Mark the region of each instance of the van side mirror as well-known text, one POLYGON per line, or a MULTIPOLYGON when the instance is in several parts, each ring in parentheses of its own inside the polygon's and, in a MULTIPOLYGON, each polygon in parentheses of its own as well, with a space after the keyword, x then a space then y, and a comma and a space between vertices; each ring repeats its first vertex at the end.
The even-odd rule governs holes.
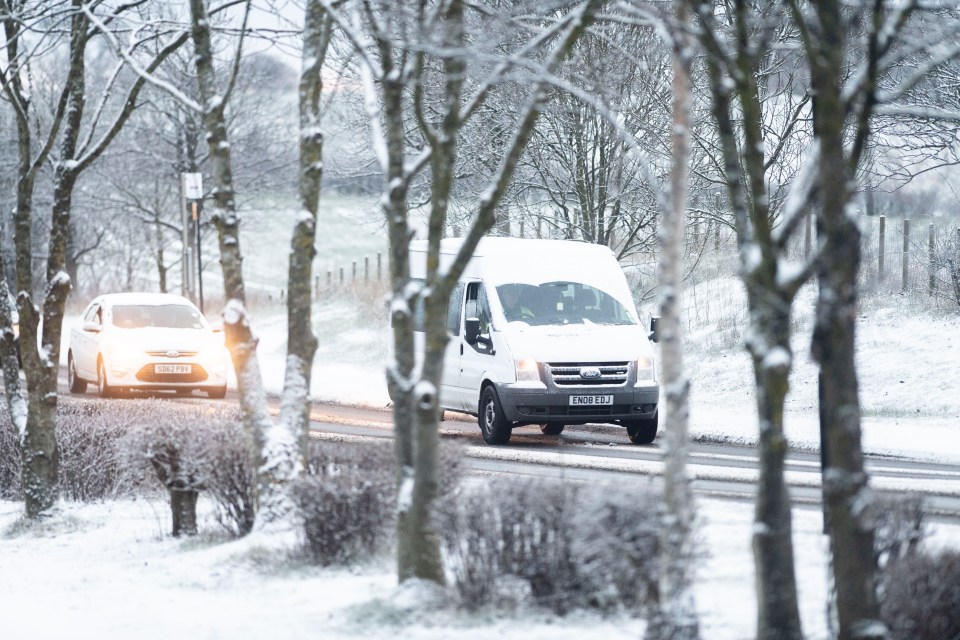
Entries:
POLYGON ((650 331, 648 335, 649 340, 654 343, 658 343, 660 338, 659 331, 659 322, 660 318, 656 316, 652 316, 650 322, 650 331))
POLYGON ((480 333, 480 319, 474 317, 474 318, 465 318, 465 339, 468 344, 473 345, 478 342, 480 333))

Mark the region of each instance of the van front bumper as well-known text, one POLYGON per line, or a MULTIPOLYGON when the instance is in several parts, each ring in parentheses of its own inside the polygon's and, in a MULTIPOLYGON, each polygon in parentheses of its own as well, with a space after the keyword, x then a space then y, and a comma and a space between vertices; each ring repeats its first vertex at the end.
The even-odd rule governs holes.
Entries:
POLYGON ((507 419, 514 422, 539 424, 548 422, 569 425, 592 423, 613 423, 652 418, 656 415, 659 399, 659 385, 655 383, 644 385, 566 389, 550 389, 543 385, 536 385, 509 383, 496 386, 502 409, 507 419), (612 396, 612 404, 575 405, 571 399, 575 396, 612 396))

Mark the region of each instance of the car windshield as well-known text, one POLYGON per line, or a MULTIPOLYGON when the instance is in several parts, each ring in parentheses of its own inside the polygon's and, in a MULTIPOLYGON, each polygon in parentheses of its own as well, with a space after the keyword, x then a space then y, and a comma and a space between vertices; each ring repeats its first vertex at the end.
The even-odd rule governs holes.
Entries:
POLYGON ((531 325, 564 325, 576 323, 610 325, 635 325, 636 321, 623 305, 612 296, 597 288, 579 282, 557 281, 536 285, 521 283, 508 283, 495 287, 507 321, 521 321, 531 325))
POLYGON ((123 305, 114 307, 112 313, 114 326, 119 328, 130 329, 149 327, 156 327, 186 329, 204 329, 203 317, 197 309, 181 304, 169 304, 167 305, 123 305))

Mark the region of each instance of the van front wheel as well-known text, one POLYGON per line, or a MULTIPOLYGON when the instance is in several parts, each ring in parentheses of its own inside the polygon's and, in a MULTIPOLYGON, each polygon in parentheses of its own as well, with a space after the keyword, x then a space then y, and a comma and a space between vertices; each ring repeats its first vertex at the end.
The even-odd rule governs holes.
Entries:
POLYGON ((626 421, 624 424, 627 430, 630 441, 634 444, 651 444, 654 440, 657 434, 658 426, 658 416, 651 419, 644 419, 632 421, 626 421))
POLYGON ((481 395, 478 420, 484 440, 487 444, 505 444, 510 440, 512 426, 505 416, 495 389, 491 386, 487 386, 481 395))

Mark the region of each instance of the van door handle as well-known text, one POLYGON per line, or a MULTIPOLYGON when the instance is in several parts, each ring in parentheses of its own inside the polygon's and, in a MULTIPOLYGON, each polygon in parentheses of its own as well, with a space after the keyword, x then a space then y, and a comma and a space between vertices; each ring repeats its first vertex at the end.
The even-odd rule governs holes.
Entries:
POLYGON ((463 344, 461 341, 460 348, 460 353, 461 357, 464 353, 464 349, 463 344))

